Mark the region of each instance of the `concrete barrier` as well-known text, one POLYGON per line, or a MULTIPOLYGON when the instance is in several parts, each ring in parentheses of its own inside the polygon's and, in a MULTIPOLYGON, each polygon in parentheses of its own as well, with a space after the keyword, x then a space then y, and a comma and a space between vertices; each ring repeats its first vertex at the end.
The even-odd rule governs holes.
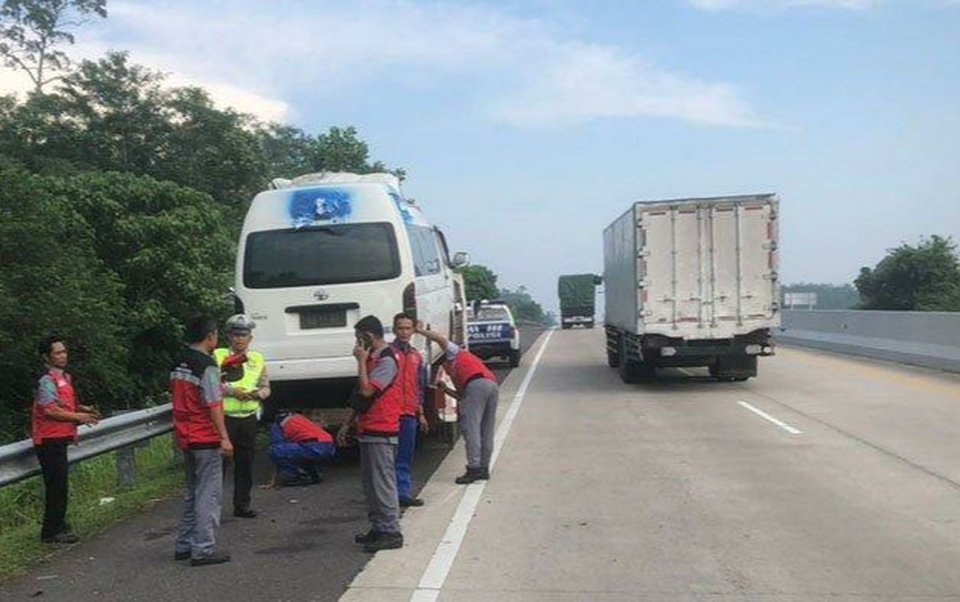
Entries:
POLYGON ((883 311, 821 311, 783 310, 783 327, 776 332, 778 342, 894 361, 960 373, 960 312, 905 312, 883 311))

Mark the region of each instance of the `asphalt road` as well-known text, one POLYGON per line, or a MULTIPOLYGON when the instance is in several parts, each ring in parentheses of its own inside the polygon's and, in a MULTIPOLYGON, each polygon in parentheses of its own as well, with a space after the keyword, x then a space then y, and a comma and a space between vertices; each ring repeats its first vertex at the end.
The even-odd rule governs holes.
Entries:
POLYGON ((743 383, 717 383, 700 370, 666 370, 655 383, 623 385, 605 361, 602 331, 555 331, 530 382, 508 377, 500 399, 522 399, 522 405, 501 409, 503 445, 489 482, 458 489, 447 481, 457 468, 450 455, 421 494, 431 503, 430 512, 406 517, 403 527, 411 544, 397 554, 378 554, 345 594, 343 601, 540 601, 735 600, 768 601, 959 600, 960 589, 960 376, 791 348, 761 362, 760 378, 743 383))
MULTIPOLYGON (((254 492, 254 507, 262 514, 254 520, 237 519, 225 510, 217 547, 230 552, 234 561, 220 566, 196 568, 172 561, 174 531, 179 511, 179 498, 162 500, 143 514, 65 551, 26 575, 0 585, 0 597, 4 602, 29 599, 83 601, 102 600, 255 600, 259 601, 304 600, 336 600, 371 558, 353 543, 353 535, 368 528, 359 478, 359 462, 356 453, 347 453, 327 469, 325 482, 317 486, 254 492)), ((450 447, 428 437, 418 449, 414 467, 415 487, 423 485, 448 453, 450 447)), ((257 482, 264 482, 272 470, 264 453, 258 456, 257 482)), ((522 331, 522 346, 529 347, 542 330, 525 327, 522 331)), ((511 372, 505 364, 491 364, 501 381, 511 372)), ((225 490, 225 500, 229 500, 229 482, 225 490)))

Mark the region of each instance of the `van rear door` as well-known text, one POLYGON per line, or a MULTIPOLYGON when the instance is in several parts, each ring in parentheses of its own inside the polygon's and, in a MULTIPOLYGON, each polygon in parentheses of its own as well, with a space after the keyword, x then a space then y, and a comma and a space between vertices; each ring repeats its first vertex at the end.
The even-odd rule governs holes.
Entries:
POLYGON ((257 320, 256 345, 272 362, 303 359, 342 358, 350 356, 354 341, 353 324, 368 313, 382 313, 383 308, 400 308, 403 284, 401 280, 401 260, 395 227, 388 222, 330 224, 316 227, 292 228, 250 232, 245 240, 242 269, 243 298, 247 312, 257 320))

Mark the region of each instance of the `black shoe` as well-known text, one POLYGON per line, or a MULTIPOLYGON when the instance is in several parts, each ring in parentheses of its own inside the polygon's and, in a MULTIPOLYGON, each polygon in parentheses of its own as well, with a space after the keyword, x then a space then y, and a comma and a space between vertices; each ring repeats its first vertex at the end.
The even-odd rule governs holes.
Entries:
POLYGON ((282 487, 292 487, 307 486, 313 484, 309 477, 303 476, 296 476, 298 477, 289 478, 281 480, 279 484, 282 487))
POLYGON ((412 507, 419 507, 423 506, 425 502, 421 498, 403 497, 399 497, 399 506, 403 508, 412 507))
POLYGON ((191 551, 175 551, 174 558, 175 561, 183 561, 191 559, 191 551))
POLYGON ((307 470, 307 474, 312 484, 317 484, 322 483, 324 479, 321 473, 315 468, 311 468, 307 470))
POLYGON ((251 519, 257 517, 258 513, 254 510, 248 507, 242 508, 234 508, 234 515, 235 517, 251 519))
POLYGON ((371 541, 365 542, 363 548, 364 552, 373 553, 381 550, 398 549, 403 547, 403 537, 401 533, 396 532, 390 533, 379 533, 378 536, 371 541))
POLYGON ((372 528, 365 533, 355 535, 354 541, 358 544, 365 544, 369 543, 373 541, 379 537, 381 533, 372 528))
POLYGON ((215 553, 207 556, 191 558, 190 566, 204 566, 220 564, 229 562, 231 558, 229 554, 223 553, 219 554, 215 553))
POLYGON ((79 537, 73 533, 67 532, 62 532, 50 537, 41 538, 41 542, 49 544, 73 544, 79 542, 79 537))
POLYGON ((489 480, 490 476, 489 468, 485 467, 481 467, 479 470, 479 478, 482 480, 489 480))
POLYGON ((455 481, 458 484, 469 484, 484 478, 483 476, 482 469, 467 467, 466 472, 462 475, 456 478, 455 481))

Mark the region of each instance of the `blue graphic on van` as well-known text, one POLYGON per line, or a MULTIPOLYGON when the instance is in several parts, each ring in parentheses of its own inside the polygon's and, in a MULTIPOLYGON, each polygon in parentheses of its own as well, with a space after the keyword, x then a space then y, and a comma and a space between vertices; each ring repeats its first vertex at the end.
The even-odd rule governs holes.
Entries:
POLYGON ((308 226, 319 221, 326 221, 336 223, 343 221, 349 217, 352 212, 352 201, 350 192, 346 190, 337 188, 319 188, 315 189, 298 190, 293 193, 290 200, 289 209, 290 216, 294 226, 298 228, 308 226))
POLYGON ((405 206, 405 202, 398 191, 392 188, 391 188, 388 193, 393 200, 399 212, 404 223, 410 223, 414 221, 414 216, 409 212, 405 206))

